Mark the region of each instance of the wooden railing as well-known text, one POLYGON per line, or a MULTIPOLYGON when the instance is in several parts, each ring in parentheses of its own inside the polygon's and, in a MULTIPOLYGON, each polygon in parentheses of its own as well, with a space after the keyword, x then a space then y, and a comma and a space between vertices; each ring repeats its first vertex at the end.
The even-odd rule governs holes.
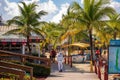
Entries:
POLYGON ((4 60, 3 59, 8 60, 6 59, 8 58, 5 59, 4 56, 5 55, 8 57, 14 57, 12 56, 19 57, 20 58, 20 62, 23 63, 24 63, 28 60, 26 59, 35 60, 45 63, 43 64, 39 64, 42 66, 46 67, 50 67, 50 63, 51 65, 50 60, 51 59, 38 57, 27 55, 22 54, 18 53, 15 53, 7 51, 0 50, 0 59, 4 60), (4 58, 2 58, 2 57, 3 57, 4 58))
POLYGON ((0 72, 2 72, 14 74, 19 75, 19 80, 24 80, 25 72, 22 70, 20 70, 12 68, 0 66, 0 72))
POLYGON ((103 77, 104 79, 103 80, 108 80, 108 65, 107 61, 101 59, 94 61, 95 74, 96 73, 97 74, 99 79, 102 80, 102 75, 101 69, 104 65, 104 73, 103 77))
POLYGON ((32 80, 33 74, 33 68, 31 67, 18 64, 15 64, 3 61, 0 61, 0 66, 12 68, 16 69, 20 69, 21 70, 30 72, 30 80, 32 80))
POLYGON ((69 66, 72 67, 72 56, 70 55, 71 56, 66 56, 65 54, 64 58, 65 64, 71 65, 69 66))

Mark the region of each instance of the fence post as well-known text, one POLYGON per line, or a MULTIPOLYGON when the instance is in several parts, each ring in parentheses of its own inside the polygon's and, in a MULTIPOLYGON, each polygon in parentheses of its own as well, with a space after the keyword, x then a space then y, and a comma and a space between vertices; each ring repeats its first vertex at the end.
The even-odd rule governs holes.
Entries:
POLYGON ((105 71, 104 72, 104 80, 108 80, 108 64, 106 62, 105 66, 105 70, 104 68, 105 71))
POLYGON ((66 54, 64 57, 65 63, 66 65, 66 54))
POLYGON ((19 80, 24 80, 24 74, 22 74, 19 76, 19 80))
POLYGON ((96 75, 97 73, 97 68, 96 59, 94 62, 95 70, 96 75))
POLYGON ((72 68, 72 54, 70 57, 70 65, 72 68))
POLYGON ((24 64, 26 60, 25 57, 21 56, 20 59, 21 57, 21 63, 24 64))
POLYGON ((101 73, 100 69, 101 65, 101 60, 99 60, 98 71, 98 76, 100 80, 101 80, 101 73))
POLYGON ((68 56, 68 66, 69 64, 69 54, 68 56))

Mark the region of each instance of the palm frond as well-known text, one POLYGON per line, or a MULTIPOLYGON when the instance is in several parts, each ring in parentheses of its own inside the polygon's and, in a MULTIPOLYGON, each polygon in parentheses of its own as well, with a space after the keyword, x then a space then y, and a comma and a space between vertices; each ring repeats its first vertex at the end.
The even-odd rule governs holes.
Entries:
POLYGON ((98 11, 97 12, 94 17, 94 19, 100 19, 106 16, 107 16, 111 13, 112 14, 114 14, 115 10, 113 8, 109 7, 104 7, 106 8, 103 8, 98 11))
POLYGON ((47 12, 43 11, 42 9, 39 13, 38 11, 38 14, 40 17, 47 14, 47 12))
POLYGON ((19 29, 14 29, 12 30, 11 30, 3 34, 4 35, 16 34, 18 34, 19 29))

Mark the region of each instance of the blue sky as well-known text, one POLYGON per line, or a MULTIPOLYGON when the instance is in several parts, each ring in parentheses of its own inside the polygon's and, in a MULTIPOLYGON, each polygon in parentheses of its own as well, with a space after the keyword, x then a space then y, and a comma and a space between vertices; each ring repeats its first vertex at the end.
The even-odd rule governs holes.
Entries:
MULTIPOLYGON (((56 3, 58 2, 58 3, 64 3, 65 2, 73 1, 73 0, 53 0, 56 3)), ((8 0, 12 2, 18 2, 23 0, 8 0)), ((44 2, 48 1, 48 0, 38 0, 44 2)), ((120 2, 120 0, 114 0, 120 2)), ((74 1, 75 1, 75 0, 74 1)), ((80 1, 80 0, 79 0, 80 1)))
MULTIPOLYGON (((82 0, 51 0, 59 7, 62 5, 60 4, 69 3, 70 4, 74 1, 80 2, 82 0)), ((24 0, 8 0, 11 2, 19 2, 24 0)), ((49 0, 39 0, 40 3, 47 2, 49 0)), ((29 1, 31 0, 27 0, 29 1)))
MULTIPOLYGON (((68 3, 70 3, 74 1, 80 2, 82 0, 52 0, 59 8, 60 6, 60 5, 67 2, 68 3)), ((19 2, 24 0, 8 0, 11 2, 19 2)), ((39 2, 47 2, 49 0, 39 0, 39 2)), ((29 1, 31 0, 27 0, 29 1)))
MULTIPOLYGON (((18 5, 20 1, 24 1, 24 2, 28 3, 36 1, 39 6, 37 9, 38 10, 44 10, 49 13, 47 14, 49 15, 47 15, 41 18, 43 19, 41 20, 48 21, 58 22, 57 23, 60 21, 63 14, 66 14, 67 9, 72 2, 75 1, 80 2, 78 3, 82 4, 81 1, 83 0, 0 0, 0 15, 2 15, 4 21, 5 21, 12 18, 13 17, 17 15, 19 15, 19 11, 17 5, 18 5)), ((110 5, 115 8, 119 13, 120 11, 120 0, 111 0, 111 4, 110 5)))

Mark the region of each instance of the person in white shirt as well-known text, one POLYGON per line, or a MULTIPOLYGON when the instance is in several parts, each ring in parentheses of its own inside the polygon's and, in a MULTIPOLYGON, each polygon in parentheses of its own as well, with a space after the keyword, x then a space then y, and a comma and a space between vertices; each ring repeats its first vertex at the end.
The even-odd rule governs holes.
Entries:
POLYGON ((59 72, 62 72, 63 68, 63 63, 64 59, 62 51, 58 52, 57 56, 58 68, 59 72))

